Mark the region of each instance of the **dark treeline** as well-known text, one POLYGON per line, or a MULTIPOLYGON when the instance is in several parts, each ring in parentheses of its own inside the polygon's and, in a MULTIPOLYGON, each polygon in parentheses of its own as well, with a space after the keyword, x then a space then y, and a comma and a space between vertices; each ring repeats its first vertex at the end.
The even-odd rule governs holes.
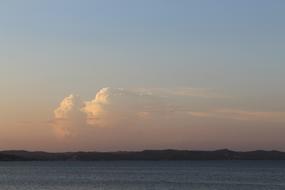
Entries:
POLYGON ((0 151, 0 161, 63 161, 74 160, 83 161, 112 160, 285 160, 285 152, 273 151, 261 151, 263 150, 244 152, 240 152, 228 150, 224 150, 208 151, 198 151, 176 150, 149 150, 134 152, 129 151, 107 152, 77 152, 55 153, 42 152, 38 151, 37 152, 21 151, 0 151))

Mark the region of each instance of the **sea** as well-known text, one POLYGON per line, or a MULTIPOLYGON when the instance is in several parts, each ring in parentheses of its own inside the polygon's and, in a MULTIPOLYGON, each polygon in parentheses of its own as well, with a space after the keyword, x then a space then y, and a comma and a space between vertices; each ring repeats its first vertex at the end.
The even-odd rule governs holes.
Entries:
POLYGON ((90 162, 70 161, 61 162, 57 161, 50 162, 46 161, 28 162, 0 162, 0 190, 177 190, 274 190, 285 190, 285 161, 94 161, 90 162))

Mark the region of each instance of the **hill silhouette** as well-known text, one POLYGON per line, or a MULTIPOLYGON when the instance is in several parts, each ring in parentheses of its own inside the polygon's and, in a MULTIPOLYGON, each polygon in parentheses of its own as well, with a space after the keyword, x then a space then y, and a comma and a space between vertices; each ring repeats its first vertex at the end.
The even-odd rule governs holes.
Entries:
POLYGON ((220 150, 210 151, 202 151, 180 150, 155 150, 133 151, 104 152, 72 152, 54 153, 38 151, 33 152, 27 151, 0 151, 0 161, 66 161, 70 160, 79 161, 117 160, 285 160, 285 152, 275 151, 265 151, 261 150, 244 152, 233 151, 225 149, 220 150))

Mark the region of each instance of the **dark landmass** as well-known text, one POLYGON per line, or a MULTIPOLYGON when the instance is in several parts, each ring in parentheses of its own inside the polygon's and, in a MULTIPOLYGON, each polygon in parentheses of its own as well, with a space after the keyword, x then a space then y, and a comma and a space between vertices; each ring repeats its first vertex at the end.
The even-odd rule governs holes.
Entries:
POLYGON ((24 151, 0 151, 0 161, 70 161, 95 161, 104 160, 108 161, 117 160, 285 160, 285 152, 275 151, 263 151, 261 150, 245 152, 240 152, 223 149, 224 150, 208 151, 199 151, 177 150, 148 150, 136 152, 123 151, 115 152, 77 152, 55 153, 42 152, 38 151, 34 152, 24 151))

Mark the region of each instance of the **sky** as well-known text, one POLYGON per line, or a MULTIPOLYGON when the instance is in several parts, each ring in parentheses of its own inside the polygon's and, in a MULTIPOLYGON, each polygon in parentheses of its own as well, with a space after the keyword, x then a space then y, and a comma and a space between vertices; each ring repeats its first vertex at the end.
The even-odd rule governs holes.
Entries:
POLYGON ((285 23, 285 2, 281 0, 235 0, 177 0, 120 0, 41 0, 2 0, 0 6, 0 150, 14 149, 60 151, 94 150, 101 151, 160 149, 180 149, 211 150, 225 148, 236 150, 285 150, 284 134, 285 130, 285 23))

